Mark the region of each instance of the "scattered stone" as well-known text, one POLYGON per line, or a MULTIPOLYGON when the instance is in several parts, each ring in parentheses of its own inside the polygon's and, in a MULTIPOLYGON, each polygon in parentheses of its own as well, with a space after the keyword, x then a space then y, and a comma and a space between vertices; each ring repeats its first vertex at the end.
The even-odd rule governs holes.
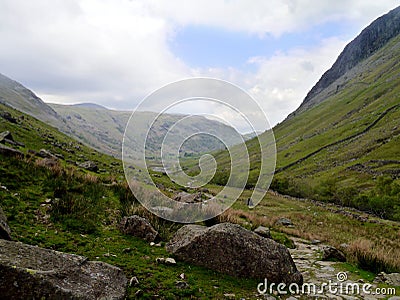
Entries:
POLYGON ((11 240, 11 232, 10 228, 7 223, 7 219, 1 207, 0 208, 0 239, 11 240))
POLYGON ((58 153, 57 153, 53 155, 55 155, 55 157, 57 157, 59 159, 64 160, 65 159, 63 155, 58 153))
POLYGON ((329 261, 334 260, 332 261, 346 262, 346 258, 343 252, 331 246, 325 246, 322 250, 323 253, 322 258, 323 261, 329 261))
POLYGON ((175 284, 176 287, 180 289, 185 289, 189 288, 189 284, 183 281, 176 281, 175 284))
POLYGON ((183 273, 182 272, 179 276, 180 279, 184 280, 185 278, 185 274, 183 273))
POLYGON ((139 281, 136 276, 135 276, 131 278, 129 284, 130 288, 132 286, 135 286, 139 284, 139 281))
POLYGON ((156 258, 156 262, 159 263, 172 265, 176 264, 176 263, 175 259, 171 258, 156 258))
POLYGON ((176 201, 180 202, 189 203, 202 202, 201 193, 196 193, 192 194, 185 192, 180 192, 180 193, 176 195, 173 199, 176 201))
POLYGON ((84 257, 41 248, 11 241, 0 240, 0 294, 2 298, 7 299, 125 299, 127 280, 122 270, 106 263, 89 261, 84 257))
POLYGON ((10 113, 5 111, 1 111, 0 114, 1 117, 8 121, 12 123, 17 123, 17 119, 14 118, 10 113))
POLYGON ((12 134, 8 131, 5 131, 0 133, 0 143, 6 142, 9 141, 15 142, 14 141, 12 134))
POLYGON ((313 245, 316 245, 321 243, 321 241, 317 239, 314 239, 309 242, 313 245))
POLYGON ((130 248, 125 248, 121 251, 124 253, 129 253, 133 250, 130 248))
POLYGON ((82 163, 80 163, 76 164, 80 167, 85 169, 89 171, 96 172, 98 171, 98 167, 94 162, 90 161, 86 161, 82 163))
POLYGON ((41 149, 37 154, 37 156, 41 157, 42 158, 57 159, 55 155, 54 155, 49 151, 45 149, 41 149))
POLYGON ((58 160, 55 158, 45 158, 41 160, 40 164, 43 166, 48 167, 46 168, 51 168, 56 166, 59 165, 58 160))
POLYGON ((287 248, 271 239, 266 239, 236 224, 224 223, 208 227, 197 225, 187 225, 180 228, 172 239, 167 245, 167 250, 181 260, 192 264, 209 268, 222 273, 234 276, 259 279, 267 278, 269 282, 302 283, 302 274, 298 272, 287 248))
POLYGON ((344 243, 343 243, 339 245, 339 248, 344 250, 348 248, 350 246, 348 244, 344 243))
POLYGON ((281 218, 277 220, 276 223, 278 225, 288 226, 292 226, 293 224, 291 220, 287 218, 281 218))
POLYGON ((147 219, 141 217, 136 215, 134 215, 129 217, 125 217, 120 221, 119 228, 122 233, 129 235, 135 236, 143 239, 149 242, 153 242, 158 237, 158 233, 152 226, 147 219))
POLYGON ((226 293, 225 292, 224 297, 230 299, 235 299, 236 297, 236 295, 232 293, 226 293))
POLYGON ((400 286, 400 273, 393 273, 387 274, 383 272, 382 272, 377 275, 378 276, 374 279, 374 283, 383 283, 394 286, 400 286))
POLYGON ((255 233, 265 238, 272 238, 270 231, 270 229, 268 227, 260 226, 254 230, 255 233))
POLYGON ((24 154, 20 151, 4 145, 0 144, 0 154, 6 155, 7 156, 20 157, 20 158, 24 156, 24 154))

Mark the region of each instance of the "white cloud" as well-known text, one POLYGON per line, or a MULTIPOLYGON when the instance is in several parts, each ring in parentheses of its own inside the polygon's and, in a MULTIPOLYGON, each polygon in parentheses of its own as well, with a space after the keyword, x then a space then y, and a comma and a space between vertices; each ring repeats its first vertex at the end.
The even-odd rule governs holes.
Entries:
POLYGON ((398 0, 345 0, 327 1, 305 0, 254 0, 250 1, 242 0, 204 0, 200 1, 172 0, 167 1, 157 0, 148 0, 147 5, 148 9, 154 14, 183 26, 193 24, 221 27, 232 31, 242 31, 262 35, 268 33, 276 36, 286 32, 300 31, 313 25, 329 21, 348 20, 360 22, 364 24, 398 5, 398 0))
POLYGON ((211 76, 230 81, 249 90, 269 115, 273 124, 281 120, 298 106, 307 92, 337 57, 345 42, 339 38, 323 41, 321 45, 279 53, 271 57, 261 57, 249 58, 249 62, 257 67, 255 72, 244 71, 236 67, 221 69, 211 67, 194 68, 187 62, 181 61, 168 46, 179 28, 195 24, 226 29, 234 32, 238 31, 261 36, 268 34, 278 36, 286 32, 300 32, 315 25, 329 21, 350 21, 361 29, 377 17, 399 4, 397 0, 316 1, 312 0, 224 0, 205 0, 199 1, 177 0, 37 0, 33 1, 17 0, 1 0, 0 5, 0 72, 21 82, 47 100, 64 103, 93 102, 116 108, 132 108, 148 93, 169 82, 189 76, 211 76))
POLYGON ((272 57, 268 58, 257 57, 250 59, 250 62, 258 65, 259 67, 257 72, 252 79, 248 86, 250 94, 259 102, 269 117, 272 125, 282 120, 282 116, 286 116, 297 108, 308 92, 321 76, 333 63, 344 47, 346 42, 333 38, 327 40, 323 40, 321 44, 309 49, 294 49, 287 53, 278 53, 272 57))

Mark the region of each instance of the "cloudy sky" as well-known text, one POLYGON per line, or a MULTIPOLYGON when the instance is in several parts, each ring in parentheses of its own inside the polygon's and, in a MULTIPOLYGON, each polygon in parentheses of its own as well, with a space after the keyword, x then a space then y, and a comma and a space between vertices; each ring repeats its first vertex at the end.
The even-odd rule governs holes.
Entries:
POLYGON ((266 112, 272 125, 282 121, 288 114, 298 107, 308 91, 332 64, 346 44, 375 19, 398 5, 398 0, 341 0, 329 1, 307 0, 197 0, 40 0, 0 0, 0 73, 18 81, 34 91, 46 102, 67 103, 91 102, 118 109, 132 109, 149 93, 170 82, 195 76, 215 77, 232 82, 249 92, 266 112))

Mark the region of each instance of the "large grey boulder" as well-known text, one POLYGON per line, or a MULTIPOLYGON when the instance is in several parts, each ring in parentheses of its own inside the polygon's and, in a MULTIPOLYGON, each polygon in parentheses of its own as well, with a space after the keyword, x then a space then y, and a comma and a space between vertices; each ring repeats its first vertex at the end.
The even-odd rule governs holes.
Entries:
POLYGON ((209 268, 219 272, 233 276, 260 279, 268 279, 269 282, 284 283, 295 283, 302 284, 303 279, 301 273, 297 270, 292 258, 287 248, 283 245, 277 243, 270 239, 264 238, 255 233, 245 229, 238 225, 227 223, 222 223, 208 228, 204 226, 194 225, 187 225, 178 230, 174 237, 167 245, 167 250, 180 260, 197 265, 209 268))
POLYGON ((0 240, 0 294, 2 299, 124 299, 126 292, 127 280, 121 269, 105 263, 89 261, 85 258, 80 256, 58 252, 11 241, 0 240))
POLYGON ((152 242, 158 237, 158 233, 153 227, 148 220, 142 217, 135 215, 131 216, 122 218, 119 224, 119 228, 122 233, 129 235, 135 236, 145 240, 149 242, 152 242))
POLYGON ((7 223, 7 219, 1 207, 0 208, 0 239, 12 240, 11 239, 11 232, 10 228, 7 223))

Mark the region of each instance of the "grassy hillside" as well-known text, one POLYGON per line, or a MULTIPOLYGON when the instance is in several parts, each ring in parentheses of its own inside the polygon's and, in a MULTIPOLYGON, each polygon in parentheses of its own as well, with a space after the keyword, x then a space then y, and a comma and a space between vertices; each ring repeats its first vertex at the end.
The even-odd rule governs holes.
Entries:
MULTIPOLYGON (((81 255, 91 260, 99 260, 121 267, 128 278, 137 277, 139 283, 128 287, 128 299, 151 299, 155 298, 168 299, 224 299, 226 294, 235 294, 235 298, 257 299, 257 280, 235 278, 180 262, 172 266, 156 263, 156 258, 169 256, 163 245, 181 225, 161 220, 151 215, 140 206, 126 185, 119 160, 97 152, 77 142, 40 121, 6 106, 0 105, 0 111, 10 113, 17 123, 11 123, 0 116, 0 132, 9 130, 16 141, 24 143, 19 149, 26 154, 24 158, 11 157, 0 154, 0 205, 7 216, 14 240, 38 246, 81 255), (151 246, 142 240, 121 234, 116 227, 121 217, 135 213, 146 216, 161 235, 161 246, 151 246), (37 151, 43 148, 65 156, 54 165, 47 165, 43 159, 28 154, 29 149, 37 151), (99 174, 90 172, 76 166, 74 162, 89 158, 105 170, 99 174), (182 272, 189 287, 183 289, 176 285, 182 272)), ((214 221, 238 223, 251 230, 260 225, 269 226, 274 239, 290 246, 294 246, 287 234, 310 239, 316 238, 336 246, 340 243, 350 243, 348 254, 350 261, 374 272, 400 270, 399 248, 398 223, 378 221, 367 223, 335 213, 332 209, 268 194, 256 210, 250 210, 244 202, 251 192, 246 190, 235 206, 214 221), (289 217, 296 224, 296 228, 287 228, 274 224, 279 217, 289 217), (348 228, 338 237, 333 233, 339 228, 348 228), (382 253, 395 253, 388 258, 382 253)), ((338 264, 338 268, 346 270, 356 279, 363 273, 364 280, 372 281, 374 273, 365 273, 352 264, 338 264)), ((220 187, 207 185, 211 192, 217 192, 220 187)))
MULTIPOLYGON (((400 159, 400 129, 399 125, 400 113, 400 36, 397 36, 373 55, 356 66, 332 84, 325 92, 331 94, 325 101, 301 113, 296 113, 274 128, 277 148, 277 166, 272 188, 283 193, 353 206, 370 211, 384 217, 400 220, 400 159)), ((260 162, 259 157, 259 144, 257 138, 246 142, 251 158, 251 173, 258 174, 260 162)), ((215 155, 220 167, 213 181, 220 182, 219 178, 225 174, 230 167, 228 154, 224 151, 215 155)), ((254 186, 256 176, 250 176, 248 186, 254 186)), ((267 133, 259 137, 261 142, 267 133)))

